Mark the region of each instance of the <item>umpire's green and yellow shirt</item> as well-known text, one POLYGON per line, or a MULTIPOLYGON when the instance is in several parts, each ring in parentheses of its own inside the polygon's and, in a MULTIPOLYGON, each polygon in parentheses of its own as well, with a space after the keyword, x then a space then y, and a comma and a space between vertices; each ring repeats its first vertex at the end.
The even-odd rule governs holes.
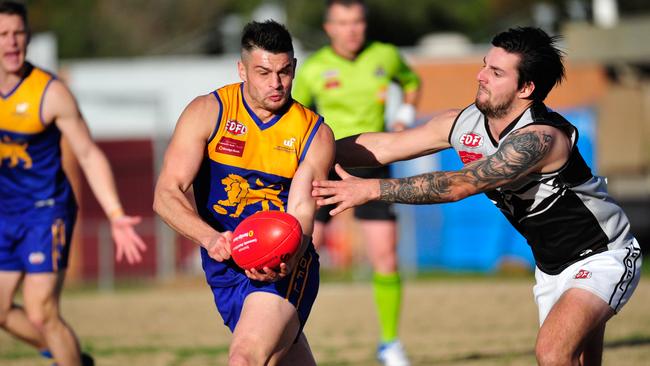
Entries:
POLYGON ((317 51, 302 64, 298 68, 292 91, 293 98, 306 106, 314 108, 322 115, 333 130, 337 139, 365 132, 378 132, 384 130, 384 111, 388 87, 391 81, 397 82, 405 92, 416 90, 420 82, 419 78, 405 63, 395 46, 378 42, 370 42, 354 60, 348 60, 336 54, 329 45, 317 51))

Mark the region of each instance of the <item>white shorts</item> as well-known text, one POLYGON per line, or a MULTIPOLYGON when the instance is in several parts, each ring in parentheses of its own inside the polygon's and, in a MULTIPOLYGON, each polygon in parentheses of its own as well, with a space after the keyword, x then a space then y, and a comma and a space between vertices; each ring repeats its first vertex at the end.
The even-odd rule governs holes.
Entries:
POLYGON ((571 288, 581 288, 594 294, 607 303, 616 313, 620 310, 632 295, 639 281, 642 261, 640 248, 635 239, 632 244, 626 248, 611 250, 593 255, 571 265, 556 275, 549 275, 536 268, 535 274, 536 284, 533 289, 534 296, 538 307, 540 325, 543 323, 549 312, 565 291, 571 288))

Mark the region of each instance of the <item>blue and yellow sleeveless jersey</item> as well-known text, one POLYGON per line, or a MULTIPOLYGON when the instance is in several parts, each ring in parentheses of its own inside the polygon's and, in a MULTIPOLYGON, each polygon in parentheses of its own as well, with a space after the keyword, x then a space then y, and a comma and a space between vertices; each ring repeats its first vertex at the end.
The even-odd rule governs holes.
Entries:
POLYGON ((42 116, 44 95, 55 76, 27 63, 27 72, 21 81, 6 95, 0 94, 0 216, 9 219, 29 221, 47 220, 54 216, 74 210, 76 205, 70 185, 62 169, 60 142, 61 133, 54 123, 46 124, 42 116))
MULTIPOLYGON (((220 111, 214 132, 208 141, 204 159, 193 185, 197 209, 200 216, 218 231, 234 230, 241 221, 255 212, 273 210, 286 211, 288 195, 293 177, 300 163, 304 158, 319 127, 323 121, 322 117, 292 100, 271 120, 265 123, 256 116, 243 97, 243 82, 220 88, 213 93, 220 106, 220 111)), ((225 286, 246 279, 241 270, 231 261, 220 263, 212 260, 202 247, 203 266, 209 283, 213 286, 225 286)))

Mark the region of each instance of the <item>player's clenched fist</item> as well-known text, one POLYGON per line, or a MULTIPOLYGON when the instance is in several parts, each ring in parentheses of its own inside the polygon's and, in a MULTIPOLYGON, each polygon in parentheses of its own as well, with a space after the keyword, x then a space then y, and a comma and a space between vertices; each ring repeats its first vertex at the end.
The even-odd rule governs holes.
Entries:
POLYGON ((220 262, 230 259, 231 255, 231 250, 232 232, 226 231, 218 234, 211 239, 205 247, 207 251, 209 256, 213 259, 220 262))

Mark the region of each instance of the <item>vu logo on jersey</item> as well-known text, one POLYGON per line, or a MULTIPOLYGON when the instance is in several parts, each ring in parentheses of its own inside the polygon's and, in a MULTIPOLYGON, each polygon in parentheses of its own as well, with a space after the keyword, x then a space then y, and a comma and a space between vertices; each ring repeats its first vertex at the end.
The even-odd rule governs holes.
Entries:
POLYGON ((246 179, 236 174, 228 174, 228 176, 222 179, 221 182, 227 195, 227 199, 218 201, 213 207, 216 212, 222 215, 226 215, 230 211, 226 208, 234 207, 235 211, 228 216, 235 218, 239 217, 247 206, 260 203, 263 211, 269 211, 271 203, 281 211, 285 211, 283 203, 279 197, 282 187, 266 186, 262 183, 260 179, 256 179, 255 183, 257 187, 252 187, 246 179))
POLYGON ((13 168, 18 165, 19 161, 23 161, 23 169, 30 169, 32 166, 32 161, 31 157, 27 151, 28 144, 24 142, 20 143, 13 141, 8 136, 4 136, 0 145, 0 165, 2 165, 5 159, 9 159, 9 167, 13 168))
POLYGON ((15 113, 15 115, 22 115, 26 114, 29 108, 29 103, 25 102, 21 102, 21 103, 16 104, 15 113))

